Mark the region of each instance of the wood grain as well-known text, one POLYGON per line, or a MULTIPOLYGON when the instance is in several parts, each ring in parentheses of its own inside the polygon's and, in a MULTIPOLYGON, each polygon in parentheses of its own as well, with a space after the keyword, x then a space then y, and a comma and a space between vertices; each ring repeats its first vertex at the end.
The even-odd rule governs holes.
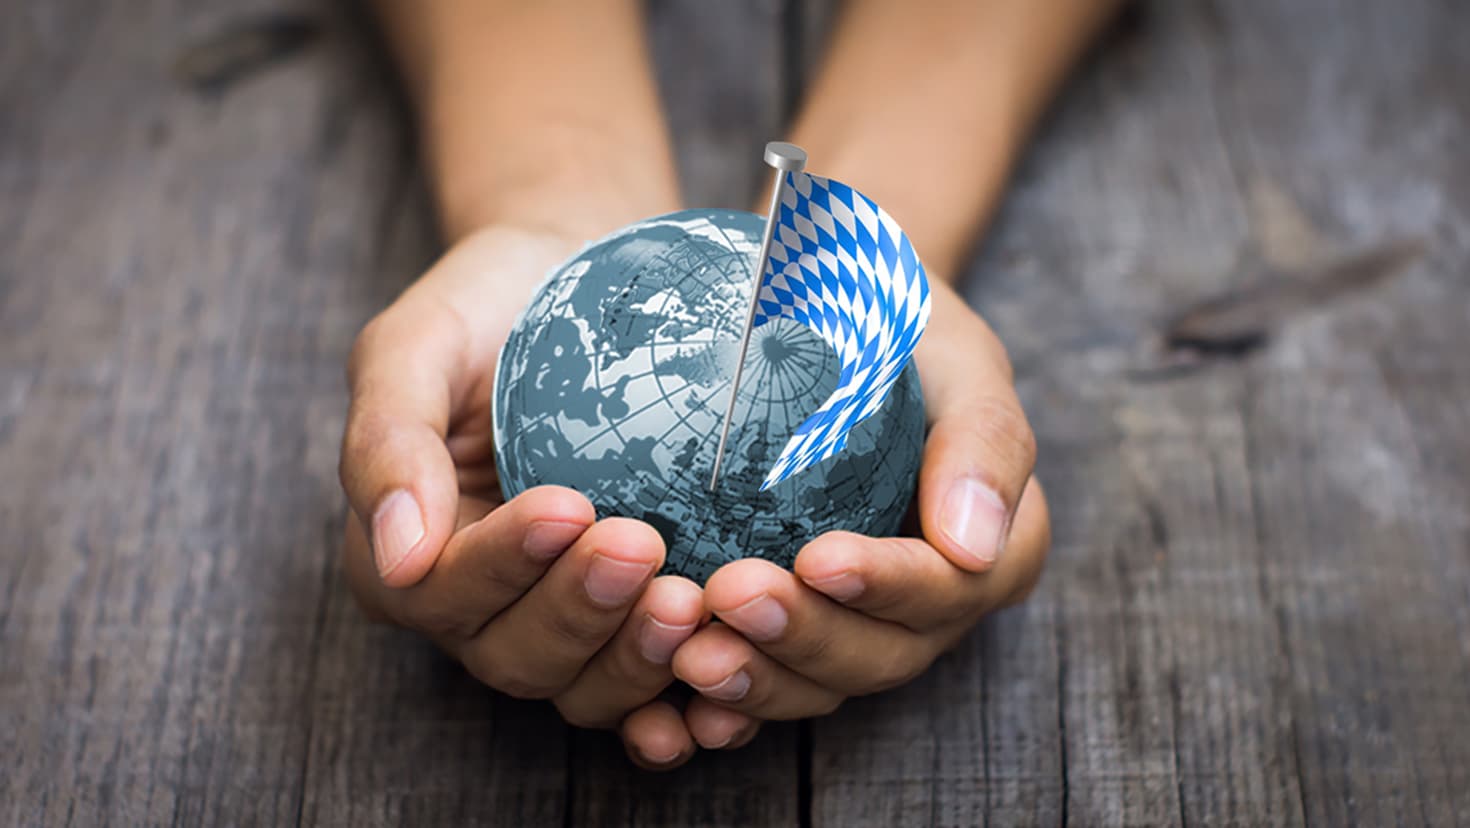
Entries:
POLYGON ((1237 82, 1219 94, 1222 116, 1240 125, 1229 137, 1235 166, 1278 181, 1347 246, 1384 238, 1426 238, 1426 260, 1389 285, 1303 324, 1246 378, 1240 401, 1261 544, 1272 553, 1263 583, 1282 628, 1304 813, 1313 824, 1453 824, 1470 818, 1470 742, 1449 735, 1470 732, 1470 667, 1466 655, 1470 634, 1470 539, 1465 470, 1470 454, 1460 422, 1468 409, 1462 345, 1467 315, 1465 216, 1465 158, 1430 136, 1462 134, 1470 122, 1463 94, 1442 80, 1470 68, 1470 44, 1452 33, 1470 22, 1465 6, 1428 3, 1362 7, 1348 26, 1338 4, 1317 2, 1223 15, 1222 26, 1234 34, 1215 59, 1237 82), (1421 136, 1383 154, 1388 135, 1421 136), (1429 471, 1446 463, 1463 470, 1454 481, 1429 471))
MULTIPOLYGON (((1461 137, 1470 133, 1470 6, 1437 1, 1143 2, 1083 68, 1045 121, 965 287, 1008 344, 1040 444, 1057 537, 1047 573, 1031 601, 992 617, 913 685, 850 703, 823 721, 769 728, 751 747, 657 776, 631 768, 611 734, 570 732, 547 706, 498 697, 412 635, 365 623, 347 598, 335 562, 344 510, 334 471, 343 412, 342 363, 356 333, 437 251, 405 114, 377 43, 350 6, 313 2, 88 4, 58 0, 19 11, 0 39, 0 467, 0 824, 608 825, 1239 825, 1470 824, 1470 342, 1470 174, 1461 137), (204 96, 174 74, 175 60, 254 20, 292 19, 316 34, 204 96), (1204 320, 1207 333, 1270 330, 1255 348, 1214 353, 1178 372, 1160 332, 1209 296, 1247 296, 1204 320), (1324 298, 1311 287, 1365 252, 1409 249, 1394 276, 1324 298)), ((749 5, 654 0, 649 26, 690 203, 746 206, 759 182, 758 149, 790 112, 837 5, 765 0, 749 5)))
POLYGON ((1057 542, 1043 584, 1026 606, 999 614, 917 685, 848 707, 815 727, 814 823, 844 825, 881 813, 884 824, 1335 824, 1464 820, 1462 745, 1428 733, 1432 721, 1454 733, 1470 710, 1464 693, 1467 548, 1463 471, 1464 370, 1452 354, 1467 308, 1460 185, 1468 171, 1444 142, 1421 135, 1413 165, 1370 151, 1371 135, 1427 106, 1439 136, 1457 135, 1467 111, 1448 84, 1405 98, 1405 87, 1466 65, 1466 48, 1447 28, 1464 13, 1428 3, 1395 5, 1391 22, 1357 4, 1290 5, 1151 4, 1143 7, 1083 71, 1045 125, 969 278, 969 295, 1009 344, 1042 450, 1040 474, 1051 492, 1057 542), (1136 383, 1139 366, 1152 364, 1154 332, 1197 297, 1241 288, 1260 275, 1241 262, 1264 259, 1282 279, 1423 235, 1429 262, 1411 266, 1396 280, 1329 304, 1304 300, 1261 321, 1280 333, 1253 362, 1136 383), (1360 498, 1317 494, 1334 467, 1355 476, 1385 503, 1366 515, 1360 498), (1337 91, 1331 102, 1315 101, 1312 83, 1337 91), (1381 520, 1419 526, 1385 533, 1381 520), (1376 80, 1377 60, 1400 64, 1376 80), (1357 449, 1395 440, 1366 459, 1357 449), (1379 463, 1399 472, 1375 481, 1379 463), (1321 227, 1288 224, 1313 215, 1321 227))

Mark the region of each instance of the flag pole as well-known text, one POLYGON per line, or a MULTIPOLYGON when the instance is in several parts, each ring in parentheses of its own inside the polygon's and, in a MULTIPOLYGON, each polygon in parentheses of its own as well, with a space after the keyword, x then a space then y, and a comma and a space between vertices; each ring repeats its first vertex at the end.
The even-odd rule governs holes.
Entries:
POLYGON ((807 158, 806 152, 798 146, 784 142, 773 141, 766 144, 763 161, 774 169, 771 198, 761 245, 753 272, 751 296, 740 345, 738 358, 723 422, 709 487, 711 492, 716 490, 719 474, 728 437, 753 325, 763 276, 769 256, 775 229, 784 179, 788 172, 798 172, 804 169, 807 158))

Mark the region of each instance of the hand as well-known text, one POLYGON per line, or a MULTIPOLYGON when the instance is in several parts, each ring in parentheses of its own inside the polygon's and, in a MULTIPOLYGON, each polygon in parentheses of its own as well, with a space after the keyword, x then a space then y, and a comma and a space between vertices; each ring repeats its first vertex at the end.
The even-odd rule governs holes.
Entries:
POLYGON ((946 285, 935 281, 931 321, 916 354, 931 424, 920 474, 917 507, 923 538, 870 538, 850 533, 827 533, 802 548, 791 573, 759 558, 732 562, 714 573, 705 586, 705 603, 719 621, 698 631, 674 653, 673 673, 700 693, 685 710, 686 728, 706 748, 740 746, 753 736, 761 720, 801 718, 833 712, 845 698, 891 688, 915 678, 987 613, 1024 599, 1038 579, 1049 543, 1047 507, 1040 487, 1031 477, 1035 456, 1035 441, 1013 388, 1011 368, 1002 346, 988 326, 946 285))
POLYGON ((577 242, 548 233, 499 226, 469 234, 360 334, 349 364, 350 401, 339 472, 355 517, 348 522, 343 564, 350 587, 367 615, 421 631, 492 687, 517 697, 549 698, 572 725, 620 728, 629 750, 651 765, 674 761, 693 751, 693 743, 672 709, 654 698, 672 681, 670 658, 704 616, 701 590, 686 579, 654 576, 665 556, 660 536, 644 523, 619 518, 596 522, 592 505, 575 490, 539 486, 503 504, 493 462, 491 388, 499 348, 540 277, 576 249, 577 242))

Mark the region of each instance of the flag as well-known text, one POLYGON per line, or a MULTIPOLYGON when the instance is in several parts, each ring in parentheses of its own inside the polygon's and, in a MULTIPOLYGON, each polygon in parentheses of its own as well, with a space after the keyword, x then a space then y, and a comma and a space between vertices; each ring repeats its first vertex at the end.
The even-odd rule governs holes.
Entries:
POLYGON ((811 329, 834 349, 842 365, 837 386, 829 398, 797 428, 760 487, 764 490, 844 449, 850 429, 879 409, 910 358, 927 323, 930 311, 930 293, 925 271, 910 241, 892 217, 867 197, 843 183, 797 171, 783 175, 770 252, 759 284, 753 328, 775 319, 791 319, 811 329))

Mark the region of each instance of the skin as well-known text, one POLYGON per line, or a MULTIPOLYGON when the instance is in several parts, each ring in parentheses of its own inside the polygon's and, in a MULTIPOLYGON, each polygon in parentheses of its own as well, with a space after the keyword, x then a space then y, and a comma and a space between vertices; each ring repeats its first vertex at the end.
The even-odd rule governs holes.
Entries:
POLYGON ((346 530, 344 565, 350 588, 369 617, 420 630, 490 686, 517 697, 549 699, 572 725, 618 729, 633 761, 651 770, 678 766, 700 749, 736 749, 753 739, 762 721, 827 714, 848 697, 892 688, 917 676, 987 613, 1025 598, 1038 579, 1050 539, 1045 497, 1032 475, 1036 450, 1001 342, 949 285, 990 213, 1025 134, 1052 89, 1112 7, 1100 0, 1017 3, 932 2, 922 5, 860 0, 848 4, 821 71, 788 137, 809 150, 815 172, 854 184, 900 220, 926 263, 934 290, 931 322, 916 354, 930 420, 917 497, 915 537, 881 539, 831 532, 804 547, 791 573, 758 559, 737 561, 716 572, 703 589, 680 577, 654 577, 665 553, 656 531, 634 520, 596 519, 590 504, 574 490, 543 486, 502 503, 494 471, 489 389, 499 347, 541 276, 592 237, 680 206, 669 143, 649 64, 638 2, 564 0, 378 0, 379 13, 416 107, 448 252, 360 334, 347 371, 351 395, 339 472, 354 515, 346 530), (659 696, 677 677, 698 692, 682 709, 659 696))

